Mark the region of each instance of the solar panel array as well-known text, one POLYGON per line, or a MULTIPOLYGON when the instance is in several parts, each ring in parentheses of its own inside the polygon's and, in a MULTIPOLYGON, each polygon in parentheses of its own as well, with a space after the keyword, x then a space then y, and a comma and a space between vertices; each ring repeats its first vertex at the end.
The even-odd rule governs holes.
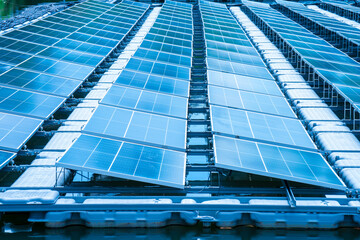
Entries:
POLYGON ((223 4, 200 1, 200 9, 204 24, 205 37, 207 49, 207 62, 209 83, 208 90, 210 106, 211 124, 214 137, 215 166, 228 169, 316 185, 344 189, 344 185, 322 156, 317 150, 301 123, 297 118, 271 75, 262 60, 242 29, 223 4))
POLYGON ((156 21, 142 43, 105 96, 84 129, 82 135, 59 161, 57 165, 85 171, 179 188, 183 188, 185 183, 187 112, 192 51, 192 4, 166 1, 162 8, 156 21))
POLYGON ((14 157, 16 153, 37 130, 45 120, 49 118, 82 83, 117 45, 136 22, 145 10, 138 12, 139 6, 132 6, 133 2, 126 2, 116 5, 91 0, 76 5, 58 13, 49 16, 30 25, 27 25, 5 33, 0 36, 0 167, 4 166, 14 157), (116 17, 126 12, 132 16, 125 19, 116 17))
POLYGON ((356 108, 359 109, 360 103, 360 64, 341 51, 337 49, 321 38, 315 35, 304 28, 270 7, 269 5, 262 5, 256 4, 246 1, 245 5, 249 7, 256 15, 264 21, 267 26, 277 33, 278 36, 294 51, 300 56, 303 61, 313 68, 316 73, 330 85, 341 95, 356 108))
POLYGON ((320 1, 323 3, 328 4, 339 7, 340 8, 351 11, 352 12, 360 14, 360 8, 355 6, 349 5, 349 4, 345 2, 333 1, 320 1))
POLYGON ((358 46, 360 45, 360 30, 345 23, 337 20, 313 10, 308 8, 300 3, 293 3, 285 1, 278 1, 278 3, 286 7, 292 11, 313 21, 327 29, 331 30, 358 46))

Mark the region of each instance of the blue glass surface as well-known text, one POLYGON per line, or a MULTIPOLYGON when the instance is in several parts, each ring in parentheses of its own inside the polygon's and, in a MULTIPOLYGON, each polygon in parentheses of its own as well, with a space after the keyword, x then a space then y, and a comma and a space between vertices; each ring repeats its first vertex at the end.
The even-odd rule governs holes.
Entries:
POLYGON ((257 78, 234 74, 221 72, 217 71, 209 70, 207 72, 207 76, 209 84, 213 85, 247 91, 260 93, 270 95, 283 96, 282 92, 275 81, 260 79, 262 78, 257 78))
POLYGON ((68 97, 81 85, 81 81, 64 78, 49 75, 42 73, 37 73, 29 71, 26 71, 14 68, 0 76, 0 83, 12 86, 17 88, 21 88, 36 91, 67 97, 68 97))
POLYGON ((126 66, 126 69, 148 73, 154 74, 162 76, 176 78, 184 80, 189 80, 190 78, 190 69, 188 68, 178 66, 174 65, 161 63, 152 61, 138 59, 136 58, 131 58, 126 66))
POLYGON ((118 86, 112 86, 100 103, 104 104, 128 108, 145 111, 149 112, 162 114, 186 119, 187 115, 187 98, 180 97, 152 92, 133 88, 122 87, 118 86))
POLYGON ((39 118, 46 119, 50 117, 60 106, 66 99, 62 97, 59 97, 26 91, 5 87, 0 87, 0 110, 6 111, 22 115, 26 115, 39 118))
POLYGON ((36 71, 43 72, 62 77, 67 77, 79 80, 83 80, 87 77, 94 71, 94 67, 87 66, 71 63, 55 60, 45 58, 41 57, 33 57, 19 65, 19 68, 23 68, 36 71))
POLYGON ((281 97, 256 93, 238 90, 227 88, 218 87, 210 85, 208 87, 209 98, 210 104, 222 105, 223 106, 242 109, 264 113, 278 115, 292 118, 296 117, 290 106, 284 97, 281 97))
POLYGON ((84 132, 107 136, 111 138, 136 142, 150 144, 156 146, 165 147, 181 150, 185 150, 186 132, 186 120, 179 119, 141 112, 101 105, 100 105, 95 112, 84 129, 84 132))
POLYGON ((253 138, 262 141, 268 141, 277 144, 293 145, 293 147, 316 149, 315 145, 310 138, 299 120, 288 118, 269 115, 222 107, 215 106, 211 106, 210 110, 211 114, 211 124, 213 132, 228 134, 235 137, 246 138, 253 138))
POLYGON ((189 93, 189 81, 177 80, 177 79, 142 73, 130 71, 125 69, 121 73, 118 78, 115 82, 115 84, 124 85, 144 89, 162 93, 172 94, 181 96, 188 97, 189 93))
POLYGON ((173 187, 178 188, 183 188, 185 183, 185 167, 186 155, 184 152, 180 152, 158 148, 151 147, 125 142, 119 141, 82 134, 66 153, 55 165, 59 166, 90 172, 133 180, 173 187))
POLYGON ((324 158, 318 153, 299 150, 243 140, 218 136, 214 136, 215 166, 232 170, 288 180, 308 184, 344 190, 345 185, 328 164, 324 158))
MULTIPOLYGON (((35 133, 42 123, 44 121, 28 117, 21 116, 5 113, 0 112, 0 149, 5 150, 14 151, 18 151, 29 138, 35 133)), ((1 167, 1 162, 0 165, 1 167)))

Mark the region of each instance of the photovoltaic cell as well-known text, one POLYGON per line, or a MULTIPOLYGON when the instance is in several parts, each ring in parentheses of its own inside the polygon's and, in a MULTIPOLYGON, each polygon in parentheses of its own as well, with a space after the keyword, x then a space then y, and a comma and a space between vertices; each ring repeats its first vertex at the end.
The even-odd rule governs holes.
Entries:
POLYGON ((344 184, 331 168, 323 157, 318 153, 277 146, 250 141, 218 136, 214 136, 215 166, 232 170, 272 177, 308 184, 343 190, 346 188, 344 184))
POLYGON ((49 118, 54 112, 65 100, 65 98, 48 95, 26 91, 20 90, 4 87, 0 87, 0 110, 22 115, 26 115, 35 117, 45 119, 49 118))
POLYGON ((110 138, 135 142, 138 143, 145 143, 161 147, 166 147, 184 151, 185 150, 186 128, 186 120, 167 117, 159 115, 146 113, 102 105, 100 105, 91 118, 84 129, 84 132, 91 134, 96 134, 102 136, 107 136, 110 138))
POLYGON ((183 188, 185 183, 185 167, 186 155, 184 152, 180 152, 141 145, 86 135, 83 134, 56 164, 58 166, 117 177, 126 179, 139 181, 178 188, 183 188))
POLYGON ((234 109, 215 106, 210 107, 212 131, 217 133, 230 135, 234 137, 247 138, 252 138, 258 141, 267 141, 272 142, 277 145, 279 144, 292 145, 297 148, 307 148, 315 150, 317 149, 299 120, 288 118, 257 113, 234 109))
POLYGON ((269 72, 265 67, 252 66, 240 63, 234 62, 225 61, 211 58, 207 58, 207 65, 208 69, 225 72, 231 73, 248 76, 266 79, 273 79, 273 78, 269 72))
POLYGON ((276 82, 274 81, 240 75, 210 70, 207 71, 207 76, 209 84, 218 86, 223 87, 230 88, 247 91, 260 93, 269 95, 282 96, 283 95, 276 82))
POLYGON ((208 87, 209 99, 210 104, 221 105, 227 107, 242 109, 251 111, 255 111, 270 114, 277 115, 294 118, 296 117, 294 113, 288 103, 284 97, 280 97, 255 93, 232 89, 213 86, 209 85, 208 87))
POLYGON ((185 97, 188 97, 189 93, 189 82, 166 77, 136 72, 131 71, 124 69, 118 78, 115 82, 115 84, 124 85, 144 89, 162 93, 177 95, 185 97))
POLYGON ((77 80, 70 79, 53 76, 42 73, 38 73, 27 71, 22 70, 14 68, 0 76, 0 83, 12 86, 18 88, 28 89, 29 90, 43 92, 48 94, 52 94, 61 96, 68 97, 79 87, 82 82, 77 80))
POLYGON ((185 80, 189 80, 190 78, 190 69, 188 68, 167 64, 156 62, 145 60, 138 59, 134 58, 131 58, 126 66, 126 69, 154 74, 161 75, 159 76, 171 77, 180 79, 185 80))
POLYGON ((119 107, 129 108, 133 109, 138 110, 167 115, 186 119, 187 115, 187 98, 184 98, 165 94, 161 94, 153 92, 132 88, 123 87, 117 86, 112 86, 107 93, 101 102, 103 104, 111 105, 119 107))
MULTIPOLYGON (((13 151, 17 152, 24 144, 38 129, 41 125, 43 121, 38 119, 10 114, 6 113, 0 112, 0 149, 9 151, 13 151)), ((1 160, 0 165, 1 167, 1 160)))
POLYGON ((23 68, 33 70, 50 74, 62 77, 67 77, 83 81, 87 77, 94 71, 94 67, 87 66, 71 63, 55 60, 49 59, 42 57, 32 57, 18 66, 19 68, 23 68))

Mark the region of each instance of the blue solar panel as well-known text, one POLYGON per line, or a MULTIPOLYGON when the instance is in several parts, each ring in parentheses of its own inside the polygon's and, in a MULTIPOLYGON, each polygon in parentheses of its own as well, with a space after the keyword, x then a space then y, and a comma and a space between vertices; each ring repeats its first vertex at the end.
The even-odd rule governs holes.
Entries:
POLYGON ((232 170, 272 177, 308 184, 344 190, 346 187, 339 177, 335 173, 322 156, 318 153, 276 146, 272 145, 237 139, 218 136, 214 136, 215 166, 232 170))
POLYGON ((24 144, 39 128, 43 121, 38 119, 4 113, 0 112, 0 149, 5 150, 14 151, 18 151, 24 144))
POLYGON ((139 58, 152 60, 154 61, 158 61, 182 66, 187 67, 191 67, 191 58, 189 57, 173 54, 166 53, 155 50, 152 50, 140 48, 135 52, 134 56, 139 58))
POLYGON ((212 49, 208 48, 206 52, 208 58, 212 58, 222 60, 240 63, 249 65, 262 67, 266 67, 264 63, 260 57, 255 55, 242 54, 226 51, 212 49))
POLYGON ((265 94, 270 95, 280 96, 284 97, 282 93, 276 82, 271 80, 266 80, 259 78, 250 77, 241 75, 234 74, 221 72, 217 71, 209 70, 207 72, 207 76, 209 84, 213 85, 247 91, 265 94))
POLYGON ((222 105, 223 106, 260 112, 264 113, 277 115, 294 118, 296 117, 290 106, 284 97, 280 97, 276 96, 260 94, 227 88, 218 87, 209 85, 208 89, 209 97, 210 104, 222 105))
POLYGON ((207 65, 208 69, 225 72, 254 77, 266 79, 273 80, 273 78, 267 68, 263 67, 253 66, 245 64, 234 62, 225 61, 211 58, 207 58, 207 65))
POLYGON ((87 66, 71 63, 60 61, 45 58, 41 57, 33 57, 18 66, 19 68, 23 68, 27 69, 46 73, 62 77, 67 77, 79 80, 83 80, 89 76, 94 70, 94 67, 87 66))
POLYGON ((29 71, 26 71, 14 68, 0 76, 0 83, 12 86, 18 88, 28 89, 29 90, 43 92, 48 94, 52 94, 61 96, 68 97, 79 87, 82 82, 81 81, 64 78, 49 75, 42 73, 37 73, 29 71))
POLYGON ((0 110, 22 115, 26 115, 39 118, 46 119, 50 117, 61 105, 65 100, 65 98, 48 95, 37 93, 20 90, 4 87, 0 87, 0 110))
POLYGON ((53 47, 49 47, 43 51, 38 54, 39 55, 47 57, 61 60, 66 61, 73 63, 90 66, 95 67, 103 61, 104 57, 91 54, 84 53, 76 51, 72 51, 70 50, 57 48, 53 47))
POLYGON ((1 169, 6 166, 9 162, 10 161, 15 157, 15 153, 14 153, 3 151, 0 150, 0 169, 1 169))
POLYGON ((144 60, 133 58, 131 58, 126 66, 126 69, 148 73, 155 74, 162 76, 176 78, 184 80, 190 80, 190 69, 188 68, 178 66, 174 65, 161 63, 152 61, 144 60))
POLYGON ((161 147, 166 147, 184 151, 185 150, 186 134, 186 129, 187 121, 185 120, 158 115, 118 108, 102 105, 100 105, 95 112, 84 129, 84 132, 91 134, 95 134, 105 136, 116 139, 148 144, 161 147))
POLYGON ((215 106, 211 106, 210 110, 211 116, 211 124, 213 132, 227 134, 235 137, 256 139, 260 141, 268 141, 277 144, 293 145, 293 147, 315 149, 317 149, 299 120, 288 118, 257 113, 234 109, 215 106))
POLYGON ((121 73, 118 78, 115 82, 115 84, 123 85, 149 90, 161 93, 165 93, 187 97, 189 96, 189 87, 190 83, 187 81, 179 80, 172 78, 149 74, 130 71, 125 69, 121 73))
POLYGON ((0 61, 7 64, 13 64, 15 65, 20 63, 26 60, 32 56, 29 54, 21 53, 7 50, 3 49, 0 49, 0 57, 1 55, 0 61))
POLYGON ((101 102, 103 104, 111 105, 115 106, 128 108, 166 115, 182 118, 187 118, 187 98, 185 98, 169 95, 163 94, 131 88, 116 86, 112 86, 107 93, 101 102))
POLYGON ((58 166, 112 176, 121 178, 168 186, 178 188, 183 188, 185 183, 185 171, 186 153, 151 147, 125 142, 91 136, 83 134, 56 164, 58 166))

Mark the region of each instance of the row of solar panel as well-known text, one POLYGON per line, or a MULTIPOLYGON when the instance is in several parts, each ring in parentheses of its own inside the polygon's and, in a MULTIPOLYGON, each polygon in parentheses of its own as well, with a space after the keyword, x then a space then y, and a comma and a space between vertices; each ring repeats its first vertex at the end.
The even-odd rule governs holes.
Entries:
POLYGON ((352 12, 356 13, 360 13, 360 8, 359 8, 355 6, 350 5, 345 2, 331 1, 321 1, 323 2, 327 4, 328 4, 339 7, 340 8, 345 9, 352 12))
POLYGON ((277 33, 279 37, 289 45, 301 58, 304 61, 312 67, 316 73, 328 83, 336 89, 338 93, 342 95, 347 101, 353 104, 355 108, 359 108, 360 102, 360 64, 341 51, 337 49, 321 38, 315 35, 286 17, 270 7, 262 7, 258 5, 253 5, 249 2, 247 5, 258 16, 272 29, 277 33))
MULTIPOLYGON (((320 154, 316 153, 316 148, 301 123, 295 116, 289 105, 272 77, 266 69, 259 55, 255 54, 255 50, 242 30, 238 25, 236 33, 244 35, 238 45, 253 49, 248 55, 239 53, 234 48, 230 48, 220 55, 218 50, 213 54, 207 54, 208 68, 216 71, 208 71, 209 83, 208 90, 210 106, 211 124, 214 137, 215 166, 223 168, 266 176, 312 184, 343 189, 344 185, 320 154), (227 62, 218 61, 219 56, 226 57, 227 62), (243 59, 250 55, 245 65, 243 59), (218 86, 212 86, 213 82, 218 86)), ((211 26, 219 29, 216 33, 224 39, 216 38, 220 42, 230 42, 224 37, 230 33, 223 34, 229 29, 220 29, 224 22, 229 23, 235 30, 237 23, 224 5, 200 1, 201 12, 218 20, 217 26, 211 26)), ((203 17, 205 29, 206 27, 207 19, 203 17)))
POLYGON ((307 8, 307 7, 300 3, 289 3, 285 1, 278 1, 281 5, 285 6, 292 11, 313 21, 328 29, 332 30, 336 32, 340 35, 357 45, 360 45, 360 30, 350 25, 332 18, 322 14, 312 9, 307 8))
MULTIPOLYGON (((184 151, 186 141, 185 137, 187 112, 187 99, 188 93, 183 90, 180 96, 172 95, 172 92, 168 91, 163 92, 161 87, 156 91, 151 88, 154 84, 149 85, 149 80, 162 81, 160 87, 175 83, 177 85, 182 84, 188 91, 188 82, 190 78, 191 59, 192 58, 160 51, 156 49, 152 49, 150 44, 146 49, 142 44, 129 61, 123 71, 105 96, 100 105, 86 126, 84 132, 103 135, 126 140, 134 141, 161 147, 165 146, 184 151), (145 82, 149 88, 140 89, 145 82), (123 86, 124 82, 129 82, 128 87, 123 86), (140 81, 142 85, 134 86, 132 83, 138 84, 140 81), (121 118, 114 116, 122 116, 121 118), (186 80, 187 85, 184 84, 186 80)), ((185 13, 182 18, 187 19, 191 18, 191 8, 169 7, 169 4, 164 4, 159 15, 159 16, 171 14, 180 12, 185 13)), ((160 36, 168 35, 168 32, 179 33, 171 30, 167 32, 157 32, 156 34, 160 36)), ((148 34, 151 34, 152 30, 157 29, 154 25, 148 34)), ((172 26, 170 22, 169 29, 172 26)))
MULTIPOLYGON (((277 144, 293 145, 297 147, 315 149, 314 145, 299 121, 294 117, 296 117, 273 78, 270 74, 261 58, 251 44, 249 44, 248 50, 251 54, 246 54, 230 51, 207 48, 207 57, 208 69, 213 69, 208 71, 209 84, 208 89, 209 101, 212 106, 210 110, 212 125, 212 129, 215 133, 226 134, 243 138, 250 138, 263 141, 268 141, 277 144), (225 66, 236 66, 239 62, 243 62, 238 65, 244 70, 222 67, 225 66), (218 61, 222 56, 227 61, 218 61), (278 124, 269 123, 276 120, 278 124), (284 133, 278 135, 274 132, 280 132, 284 133), (216 107, 216 105, 227 107, 216 107)), ((227 29, 218 31, 216 35, 220 35, 224 36, 230 33, 236 32, 242 35, 244 40, 250 43, 243 31, 225 7, 213 9, 208 7, 202 3, 201 8, 202 15, 217 16, 218 21, 225 21, 232 23, 233 29, 231 32, 227 29)), ((215 24, 211 27, 220 28, 220 22, 218 25, 215 24)), ((204 18, 204 25, 206 30, 207 20, 204 18)))
POLYGON ((192 35, 191 4, 166 1, 155 23, 141 45, 107 93, 84 129, 82 135, 68 151, 63 158, 58 161, 57 165, 79 170, 88 171, 118 177, 175 187, 183 188, 185 181, 185 155, 187 106, 192 52, 191 45, 185 48, 178 44, 173 44, 169 41, 178 42, 185 41, 191 43, 192 35), (148 36, 155 36, 150 40, 148 36), (171 15, 171 20, 167 17, 171 15))
MULTIPOLYGON (((14 152, 15 153, 0 152, 0 168, 6 165, 9 161, 22 146, 37 130, 45 119, 49 118, 80 85, 85 78, 99 65, 112 49, 79 41, 75 41, 68 39, 62 39, 71 33, 77 31, 87 24, 76 21, 68 22, 65 18, 84 14, 89 17, 86 23, 93 24, 95 19, 108 13, 110 9, 118 14, 124 12, 114 5, 110 5, 95 1, 87 1, 62 12, 53 15, 35 23, 6 33, 0 37, 1 70, 0 81, 0 126, 0 149, 14 152), (87 11, 91 11, 92 15, 86 15, 87 11), (73 27, 68 25, 74 23, 73 27), (65 16, 63 20, 61 16, 65 16)), ((135 22, 146 9, 137 7, 132 12, 131 22, 135 22)), ((133 24, 129 24, 124 32, 128 32, 133 24)), ((96 32, 90 31, 87 36, 96 35, 96 32)), ((99 24, 92 26, 100 29, 99 24)), ((128 3, 120 5, 130 6, 128 3)), ((84 19, 79 16, 77 20, 84 19)))

